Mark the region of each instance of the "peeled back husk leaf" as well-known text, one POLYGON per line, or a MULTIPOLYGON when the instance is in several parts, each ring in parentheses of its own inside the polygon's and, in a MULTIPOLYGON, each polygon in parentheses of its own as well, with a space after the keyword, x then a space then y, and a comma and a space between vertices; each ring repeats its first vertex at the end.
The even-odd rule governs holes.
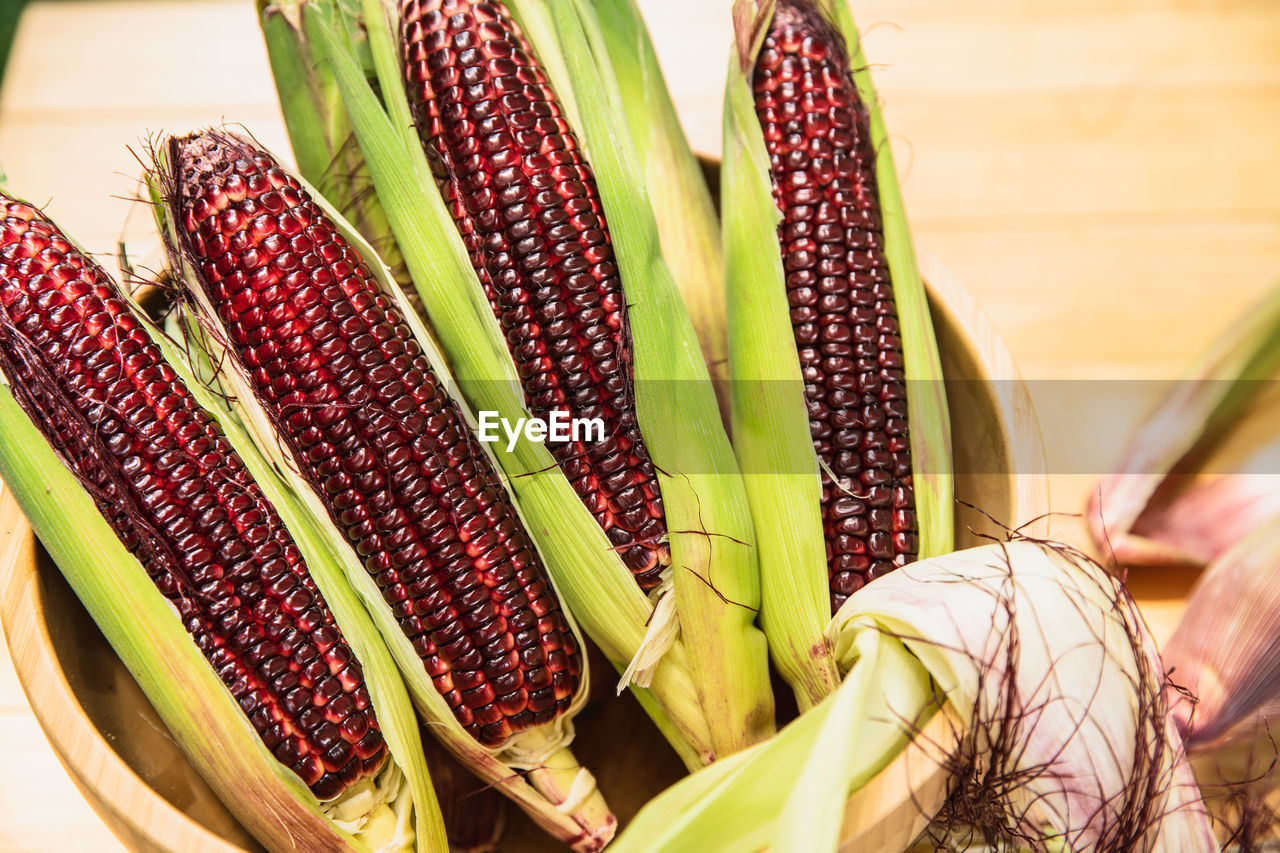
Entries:
POLYGON ((1280 518, 1268 522, 1211 562, 1192 590, 1186 610, 1165 650, 1171 681, 1180 688, 1171 699, 1173 715, 1187 739, 1197 780, 1203 790, 1205 802, 1224 833, 1257 845, 1280 840, 1280 767, 1277 763, 1280 738, 1280 691, 1277 676, 1277 620, 1280 616, 1280 518))
POLYGON ((1201 456, 1223 441, 1270 383, 1280 365, 1280 292, 1279 288, 1230 327, 1214 347, 1200 358, 1185 379, 1178 383, 1127 445, 1116 472, 1103 477, 1090 499, 1086 515, 1094 541, 1120 565, 1172 565, 1203 566, 1244 537, 1261 522, 1280 513, 1280 493, 1275 476, 1248 474, 1207 478, 1191 476, 1201 456))
MULTIPOLYGON (((802 708, 821 700, 840 680, 822 633, 830 618, 830 587, 821 510, 821 474, 813 445, 777 232, 781 217, 772 195, 769 157, 756 109, 750 78, 774 13, 774 3, 738 0, 733 7, 736 44, 730 58, 724 105, 724 150, 721 185, 726 270, 733 434, 755 516, 762 577, 762 622, 776 667, 792 687, 802 708)), ((953 521, 950 429, 940 358, 883 119, 856 28, 843 3, 814 3, 844 41, 860 100, 868 108, 885 245, 903 343, 920 558, 946 553, 953 548, 953 521)))
POLYGON ((1117 582, 1080 553, 1049 543, 1016 540, 919 561, 873 582, 851 596, 831 625, 831 641, 845 677, 842 686, 771 739, 678 782, 643 809, 615 843, 619 851, 885 850, 904 849, 931 818, 930 845, 963 839, 1001 843, 1066 850, 1209 851, 1218 849, 1176 733, 1165 712, 1161 662, 1134 605, 1117 582), (886 810, 881 799, 892 795, 901 804, 897 811, 886 810))

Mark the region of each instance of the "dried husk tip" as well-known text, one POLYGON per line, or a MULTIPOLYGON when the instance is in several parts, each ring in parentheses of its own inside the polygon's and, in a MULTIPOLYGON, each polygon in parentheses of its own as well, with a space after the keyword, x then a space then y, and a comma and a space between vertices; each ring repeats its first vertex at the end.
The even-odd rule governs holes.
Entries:
POLYGON ((1253 725, 1280 700, 1280 517, 1264 524, 1211 563, 1191 591, 1185 611, 1163 653, 1173 681, 1195 701, 1178 701, 1172 710, 1193 752, 1212 748, 1245 722, 1253 725))

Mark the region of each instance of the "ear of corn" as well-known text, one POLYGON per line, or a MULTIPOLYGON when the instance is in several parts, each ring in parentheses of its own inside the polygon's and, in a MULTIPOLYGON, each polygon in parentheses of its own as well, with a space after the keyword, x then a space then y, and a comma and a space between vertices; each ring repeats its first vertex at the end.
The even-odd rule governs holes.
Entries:
MULTIPOLYGON (((356 589, 388 643, 415 704, 427 720, 433 733, 469 768, 520 804, 541 826, 581 851, 595 850, 612 836, 614 821, 595 786, 593 776, 571 756, 567 748, 573 734, 571 718, 585 699, 585 672, 573 691, 546 708, 528 708, 551 716, 534 718, 532 727, 527 720, 521 728, 495 740, 488 736, 490 723, 521 722, 516 708, 495 719, 489 719, 487 708, 474 712, 466 693, 462 697, 466 707, 456 704, 458 689, 484 689, 491 676, 493 692, 508 681, 507 668, 489 669, 517 654, 508 643, 501 660, 483 664, 483 678, 475 685, 465 660, 436 663, 446 651, 430 652, 421 645, 428 634, 411 637, 407 632, 414 618, 407 619, 401 604, 389 607, 384 570, 375 579, 366 563, 378 556, 367 551, 362 539, 352 547, 338 527, 342 527, 350 537, 353 533, 344 513, 326 504, 308 477, 303 476, 307 458, 285 448, 296 447, 297 436, 277 438, 275 425, 285 420, 284 415, 269 413, 270 397, 254 379, 245 362, 250 356, 231 348, 228 353, 226 380, 265 452, 274 457, 276 465, 288 473, 303 502, 317 518, 332 518, 334 523, 322 525, 330 547, 341 564, 349 583, 356 589), (437 681, 450 675, 457 682, 450 697, 441 694, 446 690, 437 681)), ((377 255, 348 222, 342 219, 315 190, 298 180, 298 192, 304 205, 314 203, 319 213, 308 213, 300 207, 295 215, 309 218, 317 227, 332 227, 355 251, 343 256, 350 269, 347 275, 370 276, 381 296, 388 296, 397 310, 386 312, 389 328, 402 321, 416 332, 411 341, 420 345, 441 394, 453 384, 441 357, 407 305, 399 298, 390 272, 377 261, 377 255)), ((219 330, 205 339, 215 350, 236 338, 226 323, 235 311, 229 302, 217 308, 211 301, 211 281, 199 272, 189 250, 174 252, 175 267, 181 270, 204 326, 219 330)), ((163 160, 156 165, 159 178, 152 181, 163 227, 175 247, 191 245, 176 225, 182 215, 175 196, 167 195, 161 184, 172 186, 178 164, 163 160)), ((540 611, 535 624, 518 625, 520 636, 563 618, 555 607, 554 592, 543 591, 552 597, 535 602, 540 611)), ((577 650, 564 648, 551 652, 542 665, 528 656, 523 648, 515 672, 523 673, 530 667, 553 665, 567 651, 578 666, 577 650)), ((264 152, 254 154, 251 145, 227 137, 211 134, 198 139, 220 139, 245 156, 270 159, 264 152)), ((424 576, 409 583, 410 591, 422 585, 425 601, 436 601, 438 582, 424 576)), ((521 569, 517 577, 525 584, 540 585, 535 555, 530 552, 519 557, 533 557, 534 564, 521 569)), ((513 518, 495 524, 494 530, 512 536, 524 535, 513 518)), ((450 465, 484 468, 492 478, 487 457, 455 460, 450 465)), ((352 286, 353 277, 344 284, 350 298, 364 300, 362 286, 352 286)), ((460 626, 470 626, 479 613, 464 613, 457 617, 460 626)), ((411 518, 409 524, 416 530, 424 524, 435 529, 430 519, 411 518)), ((505 483, 490 483, 484 488, 501 496, 505 483)), ((438 629, 449 634, 450 649, 457 631, 447 623, 438 629)), ((559 691, 563 688, 559 674, 547 683, 559 691)), ((506 698, 497 704, 491 691, 488 701, 499 709, 505 708, 506 698)), ((462 581, 461 577, 445 579, 447 589, 462 581)), ((514 609, 507 618, 519 621, 523 612, 514 609)), ((445 479, 454 476, 453 469, 439 473, 445 479)), ((442 450, 453 458, 458 448, 442 450)), ((482 531, 469 528, 471 536, 481 536, 482 531)), ((407 581, 411 565, 402 565, 407 581)), ((500 507, 496 505, 485 513, 490 516, 500 507)), ((373 470, 381 470, 382 461, 377 461, 373 470)), ((438 414, 431 417, 431 424, 443 416, 438 414)), ((573 640, 574 647, 581 648, 581 640, 573 640)), ((366 447, 361 453, 380 452, 366 447)), ((402 487, 407 482, 394 474, 402 487)), ((576 627, 570 622, 568 628, 576 634, 576 627)), ((464 410, 450 403, 460 415, 464 410)), ((501 564, 493 566, 493 571, 501 571, 501 564)), ((498 553, 485 553, 486 560, 498 553)), ((470 600, 465 594, 458 602, 470 600)), ((504 583, 499 592, 511 585, 504 583)), ((452 545, 444 549, 452 554, 452 545)), ((464 595, 460 589, 454 595, 464 595)))
POLYGON ((581 138, 591 160, 606 210, 611 216, 611 234, 630 307, 637 412, 659 475, 672 550, 674 592, 683 643, 691 650, 690 667, 711 726, 717 755, 726 755, 753 743, 772 730, 773 705, 765 663, 764 638, 754 626, 760 595, 754 535, 745 489, 728 438, 720 423, 714 393, 693 327, 663 253, 661 237, 647 191, 645 173, 630 138, 601 25, 586 2, 552 2, 558 37, 582 119, 581 138))
MULTIPOLYGON (((674 599, 650 601, 543 445, 524 440, 495 450, 567 605, 614 664, 648 684, 649 695, 641 698, 689 764, 706 762, 769 729, 771 706, 760 643, 742 626, 753 617, 754 558, 741 531, 744 517, 722 432, 705 443, 721 456, 708 460, 654 459, 656 468, 673 475, 660 480, 673 548, 689 555, 674 564, 693 567, 713 588, 692 572, 676 572, 674 599), (730 491, 718 495, 697 478, 723 473, 730 491), (750 664, 727 678, 713 672, 736 655, 750 664), (718 636, 716 643, 694 645, 694 637, 718 636), (702 662, 709 650, 720 653, 718 661, 702 662), (690 517, 693 506, 700 505, 704 519, 690 517)), ((416 134, 407 101, 395 94, 402 85, 390 8, 370 0, 363 6, 382 100, 370 89, 355 60, 344 51, 343 20, 331 14, 324 44, 370 171, 433 326, 472 409, 490 411, 512 423, 529 415, 517 372, 453 218, 440 195, 416 134)), ((665 306, 676 320, 665 333, 674 351, 647 367, 637 357, 636 377, 652 378, 665 369, 666 385, 691 385, 698 399, 664 424, 673 434, 656 442, 666 449, 678 439, 689 454, 716 420, 704 366, 666 267, 658 260, 652 214, 646 210, 633 233, 642 244, 633 264, 658 278, 653 289, 670 291, 645 310, 665 306), (706 410, 713 414, 690 429, 688 424, 706 410), (700 381, 682 379, 700 372, 700 381)), ((531 6, 528 15, 560 28, 574 10, 531 6)), ((653 403, 638 405, 646 442, 655 453, 651 429, 663 430, 662 416, 652 420, 653 403)), ((606 207, 615 203, 612 186, 625 181, 604 179, 596 169, 606 207)), ((553 75, 558 62, 568 69, 575 55, 568 50, 548 64, 553 75)), ((616 128, 626 131, 615 100, 599 103, 617 117, 616 128)), ((639 339, 641 322, 632 311, 632 332, 639 339)), ((570 96, 585 114, 582 92, 570 96)), ((587 146, 598 145, 590 131, 584 134, 587 146)), ((660 344, 650 336, 646 347, 660 344)))
POLYGON ((1196 483, 1180 491, 1172 487, 1174 472, 1184 475, 1200 461, 1196 456, 1209 442, 1218 442, 1233 429, 1280 369, 1280 289, 1276 289, 1229 328, 1216 345, 1202 355, 1127 444, 1116 472, 1103 478, 1090 498, 1086 516, 1096 545, 1123 565, 1206 565, 1268 518, 1280 514, 1280 501, 1269 477, 1232 476, 1196 483))
POLYGON ((548 442, 553 455, 644 591, 654 590, 669 572, 670 552, 657 476, 637 420, 634 384, 631 307, 600 195, 586 156, 527 41, 501 3, 404 0, 401 17, 406 86, 422 141, 520 375, 527 403, 534 416, 547 419, 554 411, 570 417, 597 417, 606 429, 599 439, 548 442))
MULTIPOLYGON (((809 429, 804 392, 787 305, 781 256, 776 249, 776 229, 780 218, 773 201, 766 150, 755 114, 752 95, 740 57, 731 55, 726 97, 721 188, 728 298, 728 337, 734 440, 755 515, 760 555, 763 602, 760 622, 769 639, 773 661, 805 707, 819 701, 839 683, 838 671, 821 633, 829 618, 829 590, 821 513, 821 484, 809 429)), ((740 33, 744 22, 735 20, 740 33)))
POLYGON ((726 92, 722 197, 729 309, 729 338, 734 440, 752 498, 760 549, 763 596, 762 621, 776 665, 807 707, 828 693, 839 680, 822 632, 834 608, 860 584, 913 557, 946 553, 952 546, 950 435, 939 357, 880 111, 852 21, 842 3, 739 1, 734 8, 737 48, 731 58, 726 92), (841 157, 845 171, 865 155, 863 183, 855 191, 853 175, 836 176, 831 164, 841 157), (779 39, 792 51, 813 50, 815 59, 784 56, 779 39), (836 142, 862 147, 833 153, 832 133, 843 134, 836 142), (791 31, 774 16, 800 16, 791 31), (868 223, 871 234, 861 249, 860 223, 868 223), (780 152, 786 145, 797 146, 793 157, 780 152), (766 136, 761 121, 777 121, 766 136))
MULTIPOLYGON (((324 15, 325 26, 318 29, 344 97, 343 101, 419 293, 430 307, 434 333, 448 350, 453 373, 472 410, 490 410, 513 423, 527 415, 517 374, 487 302, 477 286, 467 252, 438 193, 412 124, 412 116, 404 98, 389 97, 384 107, 361 76, 358 67, 344 51, 345 24, 326 3, 312 4, 317 16, 324 15)), ((652 607, 611 549, 611 545, 563 477, 530 475, 555 469, 555 461, 544 447, 520 440, 509 452, 502 443, 492 447, 509 479, 570 610, 611 659, 627 661, 640 646, 652 607), (575 606, 593 596, 600 596, 593 610, 575 606)), ((390 24, 377 3, 366 3, 365 15, 386 25, 368 28, 380 81, 393 80, 399 88, 398 57, 391 43, 390 24)), ((653 673, 655 681, 672 680, 673 693, 690 686, 670 668, 653 673)), ((706 743, 694 729, 685 737, 706 743)), ((698 715, 690 702, 686 716, 698 715)))
MULTIPOLYGON (((59 329, 53 333, 27 318, 0 330, 0 360, 10 369, 19 358, 23 375, 54 371, 33 381, 0 376, 0 477, 77 594, 193 763, 245 826, 270 848, 433 850, 444 837, 411 708, 390 657, 359 604, 337 577, 325 552, 314 547, 313 531, 231 419, 217 429, 216 413, 177 352, 147 329, 94 262, 54 232, 30 228, 33 208, 13 201, 29 234, 4 250, 5 312, 38 306, 59 329), (315 637, 313 650, 329 642, 323 673, 299 670, 280 657, 262 657, 273 636, 244 649, 269 615, 300 604, 311 581, 329 610, 325 616, 310 593, 311 610, 300 618, 339 639, 315 637), (307 747, 292 744, 292 733, 320 722, 315 743, 335 750, 324 758, 342 761, 353 749, 338 743, 345 736, 377 738, 391 754, 377 774, 336 787, 317 776, 313 794, 300 775, 307 747), (100 448, 72 430, 60 435, 64 451, 55 451, 14 394, 29 400, 34 392, 49 402, 41 414, 71 429, 64 415, 93 399, 83 416, 107 435, 100 448), (228 499, 231 517, 214 503, 197 522, 247 527, 212 551, 216 526, 203 538, 188 525, 176 542, 170 524, 182 525, 180 503, 205 504, 219 490, 218 476, 245 486, 228 499), (287 593, 286 571, 266 590, 243 573, 259 552, 284 562, 295 545, 309 577, 281 602, 271 599, 277 588, 287 593), (325 679, 343 661, 357 664, 342 677, 363 676, 364 687, 351 694, 337 683, 315 688, 330 704, 308 710, 303 689, 288 689, 277 709, 266 696, 287 678, 325 679), (128 421, 133 429, 163 423, 177 432, 134 440, 135 455, 120 463, 114 456, 132 432, 107 427, 113 417, 128 421), (219 468, 196 475, 204 486, 183 480, 170 498, 160 496, 163 483, 207 463, 219 468), (125 398, 116 398, 125 383, 106 380, 124 367, 145 384, 125 398), (90 491, 66 465, 74 457, 100 494, 113 496, 99 509, 90 491), (363 701, 377 713, 362 722, 352 715, 335 728, 333 715, 363 701), (108 384, 102 389, 70 377, 78 359, 108 384), (223 564, 233 565, 239 585, 229 594, 230 578, 209 583, 223 564), (65 381, 82 396, 63 405, 55 399, 65 381), (41 368, 52 348, 65 347, 65 361, 41 368), (239 608, 256 587, 259 595, 252 618, 239 608), (261 531, 282 523, 285 531, 259 542, 261 531), (120 512, 118 535, 103 513, 120 512), (139 493, 147 497, 136 513, 126 509, 139 493), (148 456, 157 446, 171 449, 153 460, 148 456), (242 659, 262 668, 237 669, 242 659), (76 322, 68 311, 90 311, 76 322), (29 278, 29 296, 19 278, 29 278), (155 409, 144 401, 156 394, 155 409)), ((308 647, 312 641, 294 629, 281 636, 282 646, 308 647)), ((4 530, 15 532, 19 519, 7 497, 4 530)))

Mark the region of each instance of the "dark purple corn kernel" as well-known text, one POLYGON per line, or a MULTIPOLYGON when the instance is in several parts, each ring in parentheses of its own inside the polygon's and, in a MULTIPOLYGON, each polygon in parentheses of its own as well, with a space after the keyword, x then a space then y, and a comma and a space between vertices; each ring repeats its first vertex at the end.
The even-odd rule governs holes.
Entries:
POLYGON ((424 147, 516 363, 531 413, 546 420, 557 409, 574 418, 601 418, 606 426, 604 441, 547 441, 553 456, 643 589, 654 589, 670 561, 663 507, 655 472, 637 425, 624 295, 595 179, 528 44, 502 3, 471 0, 402 0, 401 31, 408 94, 424 147))
POLYGON ((0 368, 15 397, 89 493, 124 545, 137 557, 159 589, 176 607, 185 627, 271 751, 324 800, 380 769, 387 755, 360 670, 286 528, 210 415, 202 409, 116 292, 104 270, 77 249, 34 206, 0 195, 0 368))
POLYGON ((394 306, 380 291, 367 267, 330 218, 268 153, 244 140, 213 132, 171 142, 172 184, 186 250, 260 401, 296 462, 354 548, 460 723, 485 746, 498 746, 518 732, 551 721, 570 706, 582 670, 579 651, 538 556, 498 476, 394 306), (536 649, 555 662, 556 689, 544 691, 541 672, 522 663, 521 655, 536 649), (493 679, 512 672, 499 693, 493 679))
POLYGON ((814 447, 825 466, 822 476, 822 505, 833 613, 856 590, 874 578, 915 559, 918 550, 901 339, 881 221, 869 116, 853 81, 842 37, 808 2, 780 0, 752 74, 755 104, 769 156, 774 199, 783 216, 778 232, 814 447))

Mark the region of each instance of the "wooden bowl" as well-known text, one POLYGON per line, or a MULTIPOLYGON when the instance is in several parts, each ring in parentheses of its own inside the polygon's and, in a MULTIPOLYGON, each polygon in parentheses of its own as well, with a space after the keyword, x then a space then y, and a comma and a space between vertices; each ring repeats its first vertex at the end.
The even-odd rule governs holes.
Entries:
MULTIPOLYGON (((0 497, 0 616, 19 679, 38 721, 58 757, 93 808, 126 846, 134 850, 232 853, 260 849, 192 769, 141 692, 34 537, 10 495, 0 497)), ((948 386, 957 472, 956 497, 975 508, 957 505, 958 548, 980 543, 981 534, 1002 535, 1002 528, 1036 522, 1031 530, 1044 535, 1048 499, 1043 446, 1030 400, 1007 349, 969 293, 934 260, 922 258, 948 386)), ((578 718, 575 752, 591 767, 623 824, 651 797, 684 774, 682 766, 631 698, 593 703, 578 718)), ((876 832, 851 841, 850 849, 882 850, 895 839, 909 840, 919 819, 919 804, 901 799, 904 778, 920 791, 919 779, 932 768, 929 757, 909 751, 872 781, 857 804, 859 825, 877 824, 876 832)), ((534 851, 562 849, 511 808, 503 850, 534 851)))

